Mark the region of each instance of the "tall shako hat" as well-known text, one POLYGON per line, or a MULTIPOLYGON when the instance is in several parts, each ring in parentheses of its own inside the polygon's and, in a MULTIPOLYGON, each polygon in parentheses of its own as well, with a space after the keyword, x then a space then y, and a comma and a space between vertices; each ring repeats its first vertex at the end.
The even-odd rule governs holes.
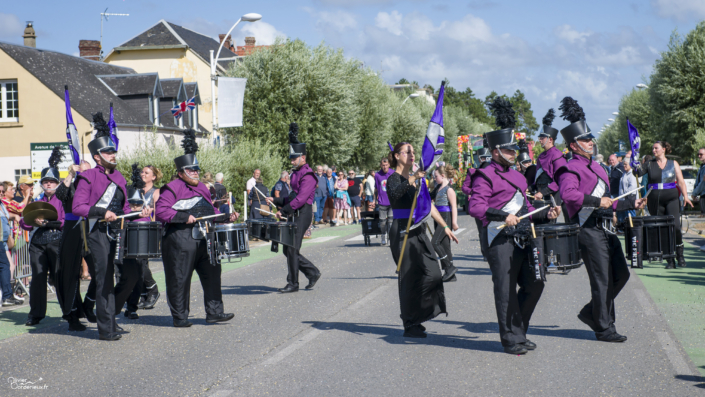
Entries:
POLYGON ((178 172, 186 168, 200 171, 199 163, 196 157, 196 153, 198 150, 198 145, 196 141, 195 131, 191 128, 184 130, 184 136, 181 144, 185 154, 174 159, 174 160, 178 172))
POLYGON ((92 157, 93 156, 102 152, 116 152, 117 150, 113 141, 110 135, 110 129, 103 117, 102 112, 93 113, 93 125, 96 132, 95 138, 92 141, 88 143, 88 147, 92 157))
POLYGON ((594 139, 594 137, 590 132, 590 130, 585 120, 585 115, 583 109, 579 106, 577 101, 570 97, 566 97, 561 101, 561 105, 559 108, 562 112, 561 117, 566 120, 572 123, 560 131, 567 145, 578 140, 594 139))
POLYGON ((519 142, 519 148, 520 146, 519 153, 517 157, 518 162, 521 164, 532 161, 530 156, 529 149, 528 145, 525 140, 521 140, 519 142))
POLYGON ((141 190, 145 187, 145 183, 141 176, 141 169, 137 163, 132 164, 132 165, 132 174, 131 176, 132 182, 127 191, 128 197, 128 203, 135 205, 142 205, 144 202, 144 196, 141 190))
POLYGON ((491 153, 489 149, 488 150, 488 145, 487 141, 486 134, 483 134, 483 147, 479 149, 478 150, 477 152, 478 158, 489 157, 491 157, 491 153))
POLYGON ((519 148, 514 140, 514 128, 516 123, 514 111, 511 104, 508 100, 498 96, 494 100, 489 106, 495 117, 496 125, 499 129, 485 134, 490 152, 495 149, 500 149, 519 150, 519 148))
POLYGON ((551 138, 555 141, 557 137, 559 131, 551 126, 556 116, 553 108, 548 110, 548 111, 544 117, 543 116, 542 125, 538 136, 539 138, 544 137, 551 138))
POLYGON ((41 172, 41 176, 40 183, 46 180, 53 180, 60 184, 60 173, 58 169, 58 165, 63 160, 64 154, 61 150, 61 146, 55 146, 52 151, 52 152, 48 161, 50 167, 44 168, 41 172))
POLYGON ((306 144, 299 142, 298 137, 299 128, 296 122, 292 122, 290 125, 289 134, 289 144, 290 148, 289 153, 289 158, 294 159, 306 154, 306 144))

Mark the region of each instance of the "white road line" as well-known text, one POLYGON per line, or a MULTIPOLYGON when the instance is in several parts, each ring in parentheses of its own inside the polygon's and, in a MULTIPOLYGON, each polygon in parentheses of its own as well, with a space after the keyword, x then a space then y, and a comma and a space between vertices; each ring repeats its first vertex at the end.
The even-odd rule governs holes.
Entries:
POLYGON ((353 241, 363 241, 364 239, 364 235, 359 235, 352 238, 345 240, 346 242, 353 241))
POLYGON ((320 237, 309 240, 304 241, 304 243, 320 243, 328 241, 334 239, 338 238, 338 236, 329 236, 325 237, 320 237))
POLYGON ((461 233, 467 229, 465 228, 459 228, 458 230, 453 233, 456 235, 456 236, 460 234, 461 233))
POLYGON ((657 315, 657 312, 653 308, 651 304, 646 296, 644 291, 639 289, 634 289, 633 291, 645 314, 650 316, 657 315))
POLYGON ((681 355, 675 344, 667 332, 656 332, 658 338, 663 348, 666 353, 669 360, 674 368, 676 373, 682 375, 693 375, 689 367, 686 362, 681 355))

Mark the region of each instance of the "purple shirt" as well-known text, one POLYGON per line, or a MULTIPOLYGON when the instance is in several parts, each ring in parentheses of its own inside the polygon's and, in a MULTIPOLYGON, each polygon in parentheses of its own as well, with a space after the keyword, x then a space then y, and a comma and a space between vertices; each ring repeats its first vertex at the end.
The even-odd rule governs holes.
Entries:
MULTIPOLYGON (((165 224, 170 223, 178 211, 172 208, 178 201, 192 198, 196 196, 200 196, 212 205, 211 197, 209 189, 200 181, 197 186, 191 186, 180 178, 172 181, 160 189, 159 199, 156 204, 155 209, 155 214, 156 220, 165 224)), ((220 214, 219 210, 214 208, 215 214, 220 214)))
POLYGON ((288 196, 285 200, 285 203, 289 205, 293 211, 301 208, 306 204, 312 205, 316 191, 316 187, 318 183, 318 179, 308 164, 305 164, 291 174, 291 180, 290 184, 293 191, 297 193, 296 198, 292 201, 288 203, 288 196))
POLYGON ((469 198, 472 194, 472 186, 471 188, 472 178, 473 174, 475 173, 477 169, 475 168, 469 168, 467 171, 466 177, 463 184, 461 189, 463 193, 467 195, 469 200, 469 198))
POLYGON ((469 211, 470 215, 482 221, 484 227, 490 223, 486 218, 486 213, 489 208, 502 209, 515 195, 518 189, 522 194, 529 211, 534 211, 525 194, 528 185, 524 176, 519 172, 511 168, 506 169, 501 165, 493 161, 490 166, 477 170, 472 176, 471 188, 473 193, 469 201, 469 211))
MULTIPOLYGON (((56 194, 53 194, 50 199, 47 199, 46 193, 42 198, 42 199, 37 201, 47 202, 56 208, 58 215, 57 221, 61 221, 61 229, 63 229, 65 218, 65 212, 63 207, 63 203, 57 198, 56 194)), ((20 227, 26 230, 31 230, 35 226, 24 223, 24 217, 20 221, 20 227)))
MULTIPOLYGON (((569 218, 573 218, 580 210, 583 206, 586 196, 590 196, 598 182, 598 178, 604 182, 606 187, 606 195, 609 196, 610 187, 609 183, 609 179, 603 167, 597 162, 579 155, 574 155, 572 160, 568 162, 555 173, 560 187, 560 195, 565 204, 569 218)), ((595 203, 585 206, 596 208, 595 203)), ((617 201, 613 202, 613 209, 616 209, 617 201)))
MULTIPOLYGON (((551 190, 555 192, 559 191, 559 187, 555 180, 555 172, 561 167, 567 164, 567 162, 561 151, 554 146, 549 149, 541 153, 538 157, 536 167, 540 169, 550 177, 552 181, 548 186, 551 190)), ((537 169, 537 177, 539 172, 537 169)))
POLYGON ((125 198, 123 211, 127 215, 130 211, 127 196, 126 182, 122 174, 116 168, 112 173, 107 174, 101 165, 97 165, 96 167, 85 171, 77 177, 77 185, 73 201, 72 214, 87 218, 91 209, 96 205, 111 183, 115 183, 122 191, 125 198))
POLYGON ((390 206, 389 199, 387 195, 387 179, 395 172, 390 168, 386 174, 383 174, 381 170, 375 174, 375 184, 377 195, 379 205, 386 206, 390 206))

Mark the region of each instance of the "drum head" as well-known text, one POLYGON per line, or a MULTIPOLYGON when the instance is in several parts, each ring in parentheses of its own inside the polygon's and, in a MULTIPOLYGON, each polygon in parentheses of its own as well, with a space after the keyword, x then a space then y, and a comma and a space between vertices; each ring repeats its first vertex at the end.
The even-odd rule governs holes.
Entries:
POLYGON ((578 231, 580 227, 576 224, 546 224, 542 225, 535 225, 535 230, 541 230, 545 235, 552 234, 566 234, 578 231))

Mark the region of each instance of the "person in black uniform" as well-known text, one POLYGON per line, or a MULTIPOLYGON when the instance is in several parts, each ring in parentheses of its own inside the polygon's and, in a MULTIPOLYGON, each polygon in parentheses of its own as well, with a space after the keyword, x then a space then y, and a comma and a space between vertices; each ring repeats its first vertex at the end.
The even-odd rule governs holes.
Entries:
MULTIPOLYGON (((402 321, 404 328, 404 337, 426 338, 425 328, 422 323, 432 319, 442 313, 447 313, 441 270, 439 266, 433 246, 426 232, 426 227, 424 222, 409 232, 399 272, 399 295, 402 321)), ((388 157, 391 168, 395 170, 387 180, 387 192, 393 212, 394 218, 390 231, 390 247, 395 264, 399 263, 406 230, 416 190, 414 186, 420 179, 425 177, 426 172, 420 170, 410 176, 411 167, 414 163, 415 155, 412 145, 406 142, 397 144, 388 157)), ((435 207, 432 207, 431 212, 433 218, 451 241, 459 242, 435 207)))
POLYGON ((283 216, 289 217, 293 216, 297 226, 294 241, 295 247, 284 246, 283 253, 287 258, 288 271, 287 286, 278 290, 282 293, 291 293, 299 290, 298 275, 300 270, 310 282, 305 288, 312 289, 321 277, 321 272, 317 267, 300 253, 301 246, 304 235, 311 224, 313 214, 312 205, 318 180, 313 171, 306 162, 306 144, 298 141, 298 127, 297 123, 291 123, 289 133, 290 144, 289 157, 294 169, 291 175, 291 187, 292 191, 289 196, 274 198, 270 197, 266 199, 269 204, 273 204, 280 208, 276 215, 279 219, 283 216))
MULTIPOLYGON (((483 133, 483 147, 478 150, 478 159, 480 163, 477 168, 468 168, 467 174, 461 189, 468 197, 468 201, 473 194, 471 185, 472 177, 477 170, 487 167, 491 164, 491 154, 487 146, 487 140, 483 133)), ((486 252, 487 248, 483 242, 487 239, 482 237, 488 232, 482 224, 482 220, 475 218, 476 227, 477 227, 481 251, 484 261, 487 262, 487 256, 486 252)))
MULTIPOLYGON (((648 173, 648 188, 653 188, 646 206, 652 216, 672 215, 675 219, 675 231, 677 266, 682 267, 686 266, 680 221, 680 193, 684 194, 684 203, 694 207, 687 194, 687 189, 678 161, 671 159, 667 159, 666 155, 671 153, 671 145, 666 142, 656 142, 652 147, 654 158, 643 165, 636 168, 635 173, 639 178, 648 173)), ((673 269, 676 265, 673 258, 668 258, 666 268, 673 269)))

